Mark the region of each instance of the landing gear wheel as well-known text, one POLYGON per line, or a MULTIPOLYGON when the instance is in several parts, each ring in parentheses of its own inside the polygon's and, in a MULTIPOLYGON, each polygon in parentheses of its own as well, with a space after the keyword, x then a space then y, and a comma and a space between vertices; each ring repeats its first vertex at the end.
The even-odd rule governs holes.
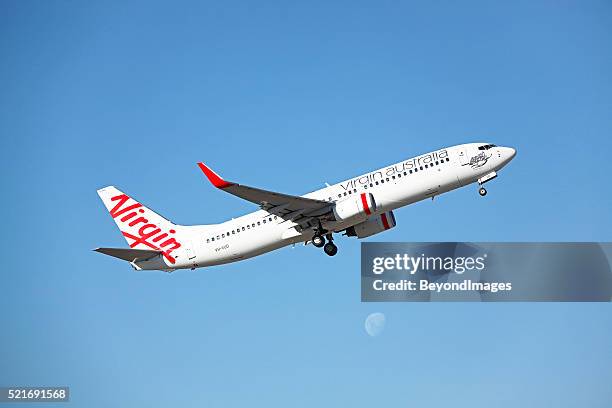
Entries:
POLYGON ((480 196, 485 196, 487 194, 487 190, 483 187, 481 187, 480 186, 479 191, 480 196))
POLYGON ((328 243, 324 245, 324 251, 327 255, 332 256, 336 255, 336 254, 338 251, 338 247, 334 244, 330 242, 328 242, 328 243))
POLYGON ((312 243, 315 247, 320 248, 324 246, 325 245, 325 241, 323 237, 320 235, 314 235, 312 239, 312 243))

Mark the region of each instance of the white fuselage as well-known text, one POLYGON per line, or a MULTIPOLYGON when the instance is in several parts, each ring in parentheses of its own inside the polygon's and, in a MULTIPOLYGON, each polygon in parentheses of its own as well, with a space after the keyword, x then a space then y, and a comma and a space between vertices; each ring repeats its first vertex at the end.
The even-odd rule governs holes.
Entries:
MULTIPOLYGON (((515 150, 507 147, 490 147, 486 150, 478 150, 487 143, 471 143, 451 147, 415 157, 309 193, 302 197, 335 202, 339 202, 364 192, 373 193, 377 206, 373 216, 435 196, 475 182, 487 176, 492 177, 515 156, 515 150)), ((256 256, 294 243, 310 241, 315 231, 309 228, 299 232, 296 224, 263 210, 259 210, 220 224, 180 227, 183 235, 190 242, 183 242, 182 253, 177 256, 176 263, 163 268, 159 265, 143 263, 138 266, 143 269, 162 269, 169 270, 210 266, 237 261, 256 256)), ((327 231, 336 232, 344 231, 352 225, 336 221, 329 221, 321 226, 327 231)))

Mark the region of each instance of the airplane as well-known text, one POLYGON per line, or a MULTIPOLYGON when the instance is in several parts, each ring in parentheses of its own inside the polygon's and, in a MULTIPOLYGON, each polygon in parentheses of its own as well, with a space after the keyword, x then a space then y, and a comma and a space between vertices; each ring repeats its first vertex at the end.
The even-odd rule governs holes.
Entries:
POLYGON ((111 185, 98 190, 98 194, 128 243, 130 248, 98 248, 94 250, 129 262, 135 270, 158 270, 170 272, 180 269, 192 269, 230 263, 247 259, 290 245, 300 243, 309 244, 322 249, 329 256, 337 255, 338 249, 333 240, 334 232, 361 239, 386 231, 396 226, 394 210, 477 182, 480 196, 488 194, 484 184, 496 178, 499 170, 508 164, 516 155, 516 149, 485 143, 468 143, 445 148, 411 158, 300 196, 279 193, 227 181, 201 162, 197 164, 214 187, 258 205, 259 210, 219 224, 186 226, 173 223, 111 185))

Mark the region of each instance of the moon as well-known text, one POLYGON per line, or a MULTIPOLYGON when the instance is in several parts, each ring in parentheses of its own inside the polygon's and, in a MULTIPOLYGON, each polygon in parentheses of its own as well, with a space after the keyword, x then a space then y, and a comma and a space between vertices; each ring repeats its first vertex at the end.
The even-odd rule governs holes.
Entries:
POLYGON ((375 337, 381 334, 383 330, 385 325, 386 319, 384 314, 379 312, 370 314, 366 319, 364 324, 367 334, 372 337, 375 337))

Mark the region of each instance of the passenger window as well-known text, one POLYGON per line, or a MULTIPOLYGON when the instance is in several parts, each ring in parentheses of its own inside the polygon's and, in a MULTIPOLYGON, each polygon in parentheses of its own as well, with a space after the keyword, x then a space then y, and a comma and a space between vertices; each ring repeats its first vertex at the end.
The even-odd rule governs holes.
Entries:
POLYGON ((379 182, 377 181, 374 183, 377 185, 379 185, 379 182))
POLYGON ((388 182, 391 180, 387 177, 386 180, 388 182))
POLYGON ((220 235, 217 235, 216 239, 217 238, 218 241, 220 239, 220 235))
POLYGON ((383 183, 384 185, 385 180, 380 179, 382 180, 380 181, 382 185, 383 183))
MULTIPOLYGON (((403 176, 407 176, 407 172, 405 170, 403 174, 405 175, 403 176)), ((412 173, 412 171, 409 172, 412 173)))
POLYGON ((243 231, 245 231, 245 227, 243 225, 242 230, 243 231))
POLYGON ((247 225, 247 229, 250 229, 250 225, 247 225))
POLYGON ((422 171, 423 170, 423 166, 420 166, 420 170, 422 171))
POLYGON ((212 239, 213 243, 215 240, 214 236, 212 239))
POLYGON ((449 158, 446 158, 446 162, 449 162, 449 158))
POLYGON ((428 168, 428 166, 429 165, 425 164, 425 168, 428 168))
POLYGON ((371 182, 369 186, 372 187, 373 187, 373 184, 371 182))
POLYGON ((252 227, 255 228, 255 223, 254 224, 253 222, 252 227))
POLYGON ((272 217, 269 217, 269 221, 272 222, 272 217))
MULTIPOLYGON (((401 177, 401 173, 398 173, 397 177, 400 178, 401 177)), ((395 176, 394 175, 394 177, 395 177, 395 176)))
POLYGON ((265 224, 267 222, 265 218, 264 217, 263 222, 265 224))
POLYGON ((261 224, 261 222, 258 221, 257 224, 259 227, 261 224))
POLYGON ((412 174, 414 172, 411 170, 409 170, 409 173, 412 174))
POLYGON ((342 195, 340 194, 338 194, 338 198, 341 198, 342 195))
POLYGON ((206 239, 208 240, 205 242, 209 243, 210 241, 210 239, 206 239))
POLYGON ((357 189, 354 189, 353 192, 356 193, 357 193, 357 189))

